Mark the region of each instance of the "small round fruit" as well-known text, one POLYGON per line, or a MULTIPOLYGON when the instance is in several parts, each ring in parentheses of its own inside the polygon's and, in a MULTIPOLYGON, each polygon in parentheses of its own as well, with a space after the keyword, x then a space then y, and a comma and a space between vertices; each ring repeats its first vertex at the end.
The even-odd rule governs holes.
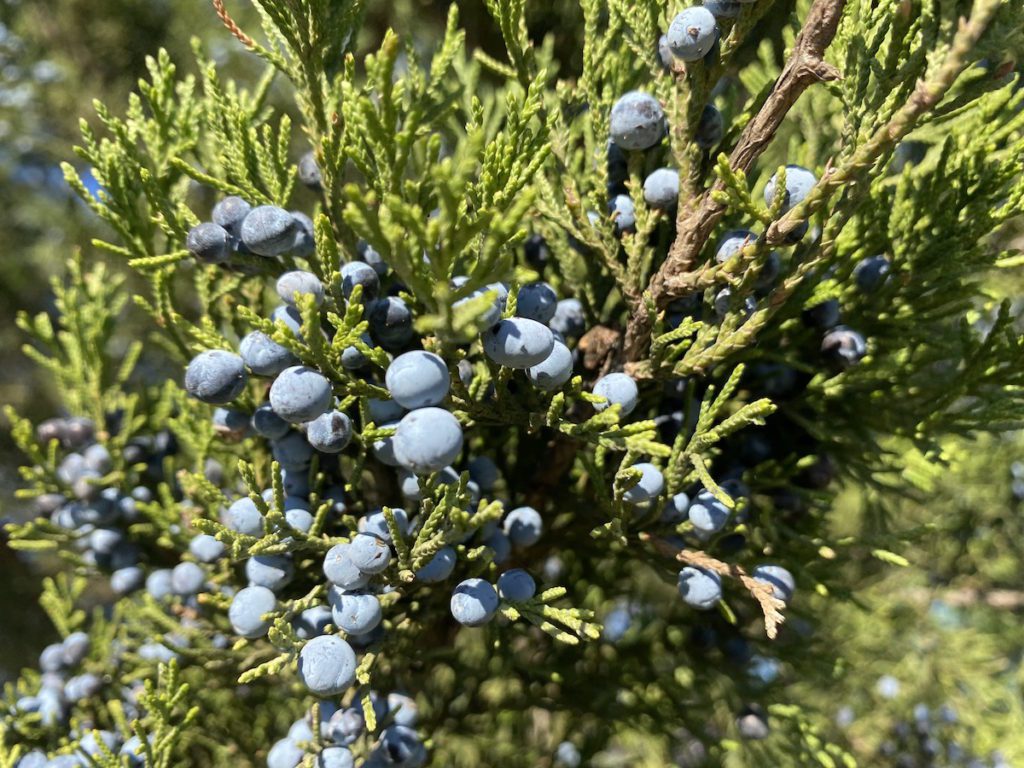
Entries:
POLYGON ((193 397, 205 403, 221 405, 230 402, 240 395, 245 386, 247 379, 243 359, 237 355, 223 350, 207 350, 194 357, 187 367, 184 382, 186 391, 193 397))
POLYGON ((617 100, 611 111, 609 122, 611 140, 619 147, 626 150, 642 150, 650 148, 659 142, 665 134, 665 115, 660 103, 654 96, 640 91, 632 91, 625 94, 617 100))
POLYGON ((512 368, 525 369, 541 363, 550 355, 554 344, 554 338, 549 328, 536 321, 525 318, 517 317, 502 320, 483 334, 484 351, 489 358, 500 365, 512 368))
POLYGON ((331 381, 314 369, 300 365, 285 369, 275 380, 270 389, 269 398, 274 411, 282 418, 294 424, 310 421, 327 412, 333 399, 331 381))
POLYGON ((453 463, 461 451, 463 442, 462 428, 457 419, 448 411, 434 407, 416 409, 405 415, 399 423, 393 438, 394 455, 400 465, 417 474, 426 474, 438 471, 453 463))
POLYGON ((352 434, 352 424, 348 416, 342 412, 334 410, 326 413, 307 423, 306 428, 307 439, 312 447, 319 451, 326 453, 338 453, 345 449, 351 440, 352 434))
POLYGON ((469 627, 477 627, 482 626, 491 620, 497 610, 499 603, 499 598, 493 586, 480 578, 471 578, 460 583, 455 589, 451 597, 450 606, 453 617, 460 623, 469 627))
POLYGON ((686 566, 679 572, 678 587, 681 596, 688 605, 703 610, 707 610, 715 606, 722 599, 722 587, 721 578, 716 572, 693 566, 686 566))
POLYGON ((385 375, 385 384, 394 401, 405 409, 412 410, 441 404, 449 393, 451 378, 447 367, 441 356, 422 350, 415 350, 399 355, 389 365, 385 375))
POLYGON ((228 612, 228 617, 236 634, 251 639, 265 636, 271 625, 271 621, 263 616, 275 611, 277 604, 276 597, 270 589, 260 586, 251 586, 242 589, 234 597, 228 612))
POLYGON ((512 569, 501 574, 497 583, 498 591, 501 597, 507 600, 515 602, 521 602, 532 599, 536 592, 536 583, 532 576, 523 569, 512 569))
POLYGON ((296 221, 288 211, 273 205, 263 205, 252 209, 242 222, 240 234, 242 242, 253 253, 267 257, 277 256, 290 250, 295 240, 296 221))
POLYGON ((674 18, 669 27, 667 34, 669 48, 674 56, 686 62, 694 62, 704 58, 712 49, 718 37, 718 28, 714 14, 709 10, 701 6, 693 6, 685 9, 674 18))
POLYGON ((332 635, 324 635, 309 640, 300 652, 298 662, 298 672, 300 679, 314 695, 322 697, 331 697, 339 695, 349 688, 355 680, 356 660, 355 654, 349 644, 340 638, 332 635))
POLYGON ((606 399, 606 403, 594 403, 595 410, 602 411, 614 404, 618 404, 621 408, 621 416, 624 417, 630 414, 635 408, 639 399, 639 394, 636 381, 624 373, 611 373, 599 379, 594 386, 593 393, 606 399))
POLYGON ((208 264, 220 264, 226 262, 231 256, 231 235, 221 226, 212 222, 203 222, 190 229, 186 238, 186 247, 192 256, 201 262, 208 264))

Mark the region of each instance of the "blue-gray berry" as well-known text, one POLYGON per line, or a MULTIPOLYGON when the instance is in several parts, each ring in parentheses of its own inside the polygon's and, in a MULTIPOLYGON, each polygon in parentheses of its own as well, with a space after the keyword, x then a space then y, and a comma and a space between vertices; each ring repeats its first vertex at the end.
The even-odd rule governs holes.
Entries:
POLYGON ((661 66, 666 71, 671 71, 675 58, 672 53, 668 43, 668 38, 666 34, 662 34, 659 38, 658 43, 658 55, 661 66))
POLYGON ((368 264, 377 272, 378 276, 382 277, 386 275, 389 268, 379 252, 365 241, 361 240, 357 244, 356 251, 359 259, 368 264))
POLYGON ((178 564, 172 571, 171 578, 172 589, 176 595, 187 597, 195 595, 202 591, 206 580, 206 575, 202 567, 195 563, 186 561, 178 564))
POLYGON ((349 543, 342 543, 333 546, 326 554, 323 565, 323 573, 331 583, 345 590, 361 589, 369 582, 369 574, 363 572, 355 565, 348 553, 349 543))
POLYGON ((326 605, 317 605, 303 611, 293 621, 297 636, 301 639, 309 639, 324 634, 327 626, 331 624, 333 620, 330 607, 326 605))
POLYGON ((259 537, 263 535, 264 529, 264 519, 255 503, 246 495, 236 500, 229 506, 224 515, 223 522, 228 528, 246 535, 259 537))
POLYGON ((483 334, 484 352, 497 364, 513 368, 525 369, 542 362, 551 353, 554 343, 554 338, 549 328, 536 321, 520 317, 503 319, 483 334))
POLYGON ((552 287, 544 282, 536 282, 524 285, 519 289, 517 296, 516 313, 517 317, 530 319, 542 324, 547 324, 554 315, 558 299, 557 295, 552 287))
POLYGON ((394 401, 405 409, 411 410, 424 407, 440 405, 448 394, 451 378, 444 360, 438 355, 422 350, 415 350, 400 355, 393 360, 386 371, 385 384, 394 401))
POLYGON ((295 231, 294 242, 290 249, 293 254, 302 258, 307 258, 315 252, 315 238, 313 221, 304 213, 300 211, 292 211, 291 214, 295 222, 295 231))
POLYGON ((241 357, 223 350, 207 350, 194 357, 187 367, 184 382, 186 391, 193 397, 203 402, 211 404, 227 404, 240 395, 244 388, 247 380, 244 363, 241 357))
POLYGON ((635 229, 636 221, 635 206, 629 195, 625 194, 618 194, 609 201, 609 212, 612 219, 616 232, 620 234, 631 232, 635 229))
POLYGON ((572 377, 573 369, 573 360, 572 353, 565 344, 555 341, 550 354, 541 362, 528 368, 526 372, 528 378, 534 386, 546 391, 552 391, 560 388, 572 377))
POLYGON ((651 463, 643 462, 634 465, 630 468, 640 470, 642 474, 639 483, 626 491, 623 495, 623 501, 634 505, 647 503, 661 494, 664 489, 664 477, 661 471, 651 463))
POLYGON ((400 348, 409 342, 414 334, 412 323, 412 314, 405 302, 399 297, 389 297, 375 300, 368 306, 366 316, 369 323, 372 337, 383 347, 390 350, 400 348))
POLYGON ((246 576, 250 585, 265 587, 275 592, 280 590, 290 582, 294 575, 294 565, 290 556, 282 554, 283 555, 257 555, 250 557, 246 563, 246 576))
POLYGON ((865 258, 858 263, 853 272, 853 276, 858 290, 862 293, 869 294, 875 292, 887 281, 891 268, 891 263, 885 255, 876 255, 865 258))
POLYGON ((774 597, 788 603, 792 598, 795 588, 795 580, 791 573, 784 567, 772 564, 766 564, 755 567, 751 573, 753 578, 772 587, 774 597))
POLYGON ((311 421, 329 410, 333 400, 332 383, 315 369, 300 365, 285 369, 275 380, 270 389, 269 398, 274 411, 282 418, 294 424, 311 421))
POLYGON ((405 415, 399 423, 393 438, 394 455, 400 465, 419 475, 438 471, 455 461, 461 451, 463 440, 462 428, 457 419, 448 411, 433 406, 413 411, 405 415))
POLYGON ((457 555, 455 549, 449 546, 445 546, 438 550, 432 558, 421 568, 416 573, 416 579, 426 583, 434 583, 443 581, 450 576, 457 562, 457 555))
POLYGON ((198 534, 189 542, 189 551, 198 561, 206 563, 211 563, 217 560, 223 555, 226 548, 224 544, 211 535, 207 534, 198 534))
POLYGON ((479 627, 491 620, 497 610, 499 603, 499 598, 493 586, 480 578, 470 578, 460 583, 453 592, 450 603, 450 607, 453 617, 461 624, 471 627, 479 627))
POLYGON ((276 307, 271 313, 270 320, 276 324, 280 321, 298 339, 302 340, 304 337, 302 331, 302 317, 298 310, 294 307, 286 304, 283 304, 276 307))
POLYGON ((270 440, 278 440, 284 437, 291 429, 291 425, 275 413, 270 404, 263 404, 256 409, 250 420, 250 425, 256 433, 270 440))
POLYGON ((307 469, 313 457, 314 449, 304 435, 297 431, 290 431, 283 437, 277 440, 271 441, 271 452, 274 460, 278 461, 286 472, 300 472, 307 469))
POLYGON ((581 302, 574 298, 569 298, 558 301, 554 315, 549 323, 550 328, 568 338, 574 338, 582 335, 586 329, 586 317, 581 302))
POLYGON ((722 529, 728 521, 731 514, 731 510, 707 490, 702 490, 691 503, 687 513, 690 521, 697 530, 705 534, 712 534, 722 529))
POLYGON ((621 416, 625 417, 633 411, 638 403, 639 395, 637 385, 634 379, 625 373, 611 373, 597 380, 594 386, 593 394, 606 398, 607 403, 594 403, 595 410, 600 412, 613 405, 618 404, 621 409, 621 416))
POLYGON ((305 750, 289 737, 279 740, 273 744, 267 755, 266 762, 267 768, 296 768, 305 756, 305 750))
POLYGON ((61 644, 64 665, 71 667, 79 665, 87 656, 91 646, 91 642, 88 634, 82 631, 76 631, 68 635, 61 644))
MULTIPOLYGON (((393 541, 383 510, 377 510, 359 519, 358 528, 360 532, 372 534, 387 542, 393 541)), ((408 533, 409 527, 408 515, 403 508, 393 508, 391 512, 400 535, 404 537, 408 533)))
POLYGON ((411 696, 401 693, 393 692, 388 694, 387 699, 388 714, 392 717, 394 723, 411 728, 416 726, 418 719, 418 707, 415 700, 411 696))
POLYGON ((472 459, 468 465, 468 470, 472 481, 476 482, 481 489, 486 492, 493 490, 497 483, 500 477, 498 468, 493 459, 487 456, 479 456, 472 459))
POLYGON ((626 150, 642 150, 650 148, 659 142, 665 134, 665 115, 660 103, 654 96, 640 91, 632 91, 625 94, 617 100, 611 111, 609 122, 611 140, 619 147, 626 150))
POLYGON ((267 257, 277 256, 290 250, 294 244, 296 227, 296 219, 287 211, 274 205, 262 205, 252 209, 242 222, 240 236, 245 246, 255 254, 267 257))
MULTIPOLYGON (((375 458, 386 465, 396 467, 400 466, 399 462, 394 452, 394 434, 382 437, 375 439, 371 447, 372 452, 375 458)), ((390 421, 376 425, 380 428, 397 428, 398 421, 390 421)))
POLYGON ((346 745, 353 744, 365 730, 365 720, 361 709, 353 706, 336 712, 330 717, 327 728, 327 737, 337 744, 346 745))
POLYGON ((521 547, 528 547, 539 541, 543 531, 543 522, 541 516, 537 510, 529 506, 525 506, 511 510, 504 519, 503 529, 513 545, 521 547))
POLYGON ((260 586, 249 586, 240 590, 233 598, 228 613, 228 618, 236 634, 251 639, 264 636, 270 628, 272 621, 263 617, 274 612, 277 606, 276 596, 270 589, 260 586))
MULTIPOLYGON (((713 299, 713 308, 717 317, 720 321, 725 319, 728 315, 733 302, 733 292, 731 288, 725 287, 716 294, 713 299)), ((757 309, 757 299, 753 296, 748 296, 743 299, 742 303, 738 308, 744 317, 748 317, 757 309)))
POLYGON ((718 28, 714 14, 709 10, 701 6, 693 6, 685 9, 676 16, 671 23, 667 32, 668 43, 673 55, 686 62, 693 62, 702 59, 710 52, 718 38, 718 28))
POLYGON ((379 289, 379 275, 371 266, 361 261, 353 261, 343 265, 340 272, 342 280, 342 290, 345 298, 349 298, 356 284, 362 286, 362 300, 365 305, 376 296, 379 289))
POLYGON ((391 550, 386 541, 375 535, 366 533, 359 533, 350 540, 348 554, 352 562, 360 571, 370 574, 379 574, 387 568, 391 560, 391 550))
POLYGON ((322 190, 322 175, 319 167, 316 161, 314 152, 311 150, 302 155, 297 166, 297 175, 300 182, 309 189, 316 191, 322 190))
POLYGON ((340 638, 332 635, 324 635, 309 640, 300 652, 298 662, 298 673, 301 680, 314 695, 324 697, 337 696, 349 688, 355 680, 356 657, 349 644, 340 638))
POLYGON ((276 376, 287 368, 297 364, 298 360, 288 349, 274 341, 261 331, 252 331, 243 338, 239 347, 239 352, 245 364, 254 374, 262 376, 276 376))
POLYGON ((694 138, 696 144, 702 149, 711 150, 722 140, 724 132, 724 124, 722 116, 718 109, 709 103, 703 109, 694 138))
POLYGON ((231 235, 221 226, 212 222, 203 222, 189 229, 186 239, 186 247, 190 254, 199 261, 208 264, 220 264, 226 262, 231 256, 231 235))
POLYGON ((678 589, 683 600, 692 607, 704 610, 714 607, 722 598, 722 587, 721 578, 716 572, 694 566, 686 566, 679 572, 678 581, 678 589))
POLYGON ((111 590, 118 595, 127 595, 139 589, 144 585, 145 579, 145 572, 138 566, 127 566, 115 570, 111 573, 110 580, 111 590))
POLYGON ((146 579, 146 589, 149 595, 156 600, 162 600, 172 595, 174 591, 172 583, 172 573, 171 569, 159 569, 151 572, 146 579))
POLYGON ((399 725, 390 725, 381 736, 381 750, 386 756, 387 764, 402 768, 420 768, 425 765, 428 757, 426 749, 420 737, 413 729, 399 725))
POLYGON ((661 168, 654 171, 646 177, 643 187, 644 199, 648 206, 657 210, 669 210, 677 206, 679 195, 679 176, 677 170, 669 168, 661 168))
POLYGON ((703 6, 713 13, 716 18, 734 18, 739 15, 742 6, 738 0, 703 0, 703 6))
POLYGON ((373 594, 351 591, 342 592, 332 591, 330 594, 333 620, 335 625, 348 634, 361 635, 365 634, 376 628, 382 619, 382 611, 379 599, 373 594))
POLYGON ((211 217, 214 223, 222 227, 234 238, 239 238, 241 234, 241 227, 242 223, 251 210, 251 205, 240 197, 234 196, 228 196, 214 206, 211 217))
POLYGON ((497 588, 500 596, 508 601, 520 602, 532 599, 536 592, 536 583, 532 576, 523 569, 513 569, 500 574, 497 584, 497 588))
MULTIPOLYGON (((121 743, 120 739, 114 732, 103 730, 90 730, 83 736, 79 742, 79 751, 90 757, 99 757, 105 753, 103 749, 111 752, 116 753, 121 743)), ((93 761, 87 761, 87 765, 93 761)))
POLYGON ((571 741, 564 741, 559 744, 555 754, 556 764, 562 766, 562 768, 579 768, 582 759, 578 748, 571 741))
POLYGON ((838 326, 825 334, 821 346, 821 351, 828 361, 839 370, 845 370, 860 362, 867 353, 867 345, 863 336, 858 332, 845 326, 838 326))
POLYGON ((338 453, 345 449, 351 440, 352 434, 352 424, 348 416, 342 412, 334 410, 326 413, 307 423, 306 428, 307 439, 312 447, 319 451, 326 453, 338 453))
POLYGON ((297 293, 301 296, 310 295, 314 297, 315 303, 319 306, 324 301, 324 287, 318 278, 310 272, 299 270, 294 270, 285 273, 279 278, 276 284, 276 291, 281 300, 289 305, 296 306, 295 297, 297 293))
POLYGON ((59 672, 65 665, 65 660, 63 660, 63 646, 58 643, 52 643, 45 647, 39 655, 39 669, 45 672, 59 672))
POLYGON ((321 751, 317 759, 317 768, 354 768, 355 762, 351 751, 345 747, 336 745, 326 747, 321 751))
MULTIPOLYGON (((785 186, 783 206, 783 210, 787 211, 803 202, 817 182, 815 174, 808 169, 798 165, 786 165, 785 170, 785 186)), ((764 197, 766 205, 772 205, 775 196, 778 179, 778 172, 771 176, 764 190, 764 197)))

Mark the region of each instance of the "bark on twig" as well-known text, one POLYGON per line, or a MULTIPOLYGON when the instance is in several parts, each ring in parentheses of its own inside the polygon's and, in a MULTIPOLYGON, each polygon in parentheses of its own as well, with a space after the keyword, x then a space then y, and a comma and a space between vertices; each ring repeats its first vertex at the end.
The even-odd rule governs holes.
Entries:
MULTIPOLYGON (((836 68, 824 60, 824 52, 834 37, 846 0, 815 0, 799 34, 793 51, 773 89, 758 114, 748 123, 729 159, 732 168, 747 171, 768 145, 788 112, 802 93, 814 83, 837 79, 841 75, 836 68)), ((725 211, 725 206, 713 199, 713 192, 724 190, 724 185, 717 183, 710 189, 704 191, 697 205, 681 206, 677 220, 677 236, 664 263, 650 281, 648 289, 657 307, 661 309, 678 294, 672 282, 691 271, 705 243, 725 211)), ((625 359, 630 363, 639 360, 647 348, 651 327, 646 308, 642 302, 636 305, 628 324, 624 348, 625 359)))

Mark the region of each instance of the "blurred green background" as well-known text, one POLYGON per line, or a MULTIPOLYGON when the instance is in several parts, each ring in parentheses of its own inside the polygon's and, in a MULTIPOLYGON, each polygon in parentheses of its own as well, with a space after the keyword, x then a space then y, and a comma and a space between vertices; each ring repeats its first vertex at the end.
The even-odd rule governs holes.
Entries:
MULTIPOLYGON (((828 626, 819 630, 818 643, 832 643, 840 656, 867 660, 859 673, 839 679, 859 681, 822 689, 827 670, 806 686, 794 671, 788 698, 843 717, 842 706, 849 705, 857 717, 847 736, 866 764, 887 765, 877 750, 896 713, 906 716, 915 701, 956 704, 982 751, 998 748, 1024 758, 1022 699, 1024 527, 1012 485, 1011 464, 1021 454, 1019 434, 948 445, 954 471, 934 474, 931 493, 904 500, 884 499, 850 488, 838 499, 837 527, 855 532, 860 515, 885 515, 894 530, 914 532, 907 568, 896 568, 869 558, 849 574, 855 600, 835 609, 828 626), (901 680, 902 692, 888 699, 874 685, 885 674, 901 680), (872 631, 880 623, 890 632, 872 631)), ((87 263, 97 257, 88 241, 101 233, 101 223, 69 193, 58 165, 73 158, 79 118, 91 119, 93 98, 121 112, 138 78, 145 74, 145 57, 165 46, 183 71, 190 71, 192 37, 231 74, 250 81, 260 68, 223 29, 208 0, 55 0, 45 3, 12 0, 0 6, 0 205, 4 246, 0 254, 0 400, 36 421, 60 412, 47 380, 22 357, 15 316, 18 309, 34 313, 51 309, 49 282, 76 248, 83 248, 87 263)), ((0 682, 30 663, 55 633, 35 605, 40 570, 15 557, 0 539, 0 662, 0 682)), ((428 0, 372 5, 366 31, 368 40, 378 39, 385 25, 416 33, 426 49, 443 19, 448 4, 428 0)), ((576 3, 553 2, 531 9, 533 30, 554 33, 559 51, 580 51, 576 3)), ((15 518, 26 513, 12 499, 20 461, 5 431, 0 429, 0 518, 15 518)), ((500 47, 482 1, 468 0, 460 5, 470 44, 500 55, 500 47)), ((774 26, 785 20, 790 3, 782 2, 763 32, 781 48, 774 26)), ((239 1, 228 6, 244 28, 255 28, 252 9, 239 1)), ((998 290, 1004 295, 1020 295, 1020 281, 1002 279, 998 290)), ((577 55, 565 59, 570 70, 577 55)))

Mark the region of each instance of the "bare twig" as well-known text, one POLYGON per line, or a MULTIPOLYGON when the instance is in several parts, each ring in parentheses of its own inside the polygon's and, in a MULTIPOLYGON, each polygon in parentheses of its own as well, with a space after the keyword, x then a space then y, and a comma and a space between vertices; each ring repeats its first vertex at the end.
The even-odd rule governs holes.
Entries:
MULTIPOLYGON (((824 52, 834 37, 846 0, 815 0, 804 23, 791 55, 773 89, 759 112, 747 125, 730 157, 731 168, 747 171, 769 143, 785 116, 802 93, 813 83, 837 79, 840 71, 823 59, 824 52)), ((658 308, 663 308, 674 296, 666 287, 675 278, 684 275, 692 269, 703 246, 726 209, 724 203, 716 202, 712 193, 724 189, 724 184, 720 181, 702 195, 697 205, 680 205, 677 220, 677 236, 664 263, 651 280, 648 289, 658 308)), ((638 361, 646 348, 651 328, 651 322, 644 305, 635 306, 627 328, 624 350, 626 361, 638 361)))
POLYGON ((788 235, 826 202, 831 193, 844 184, 849 184, 871 167, 876 159, 910 132, 925 113, 933 109, 946 94, 970 62, 970 57, 980 38, 991 22, 1000 4, 997 0, 985 0, 976 5, 969 19, 961 19, 950 49, 939 68, 931 78, 919 80, 909 100, 886 124, 882 126, 840 166, 829 169, 804 202, 771 225, 765 234, 769 246, 782 244, 788 235))

